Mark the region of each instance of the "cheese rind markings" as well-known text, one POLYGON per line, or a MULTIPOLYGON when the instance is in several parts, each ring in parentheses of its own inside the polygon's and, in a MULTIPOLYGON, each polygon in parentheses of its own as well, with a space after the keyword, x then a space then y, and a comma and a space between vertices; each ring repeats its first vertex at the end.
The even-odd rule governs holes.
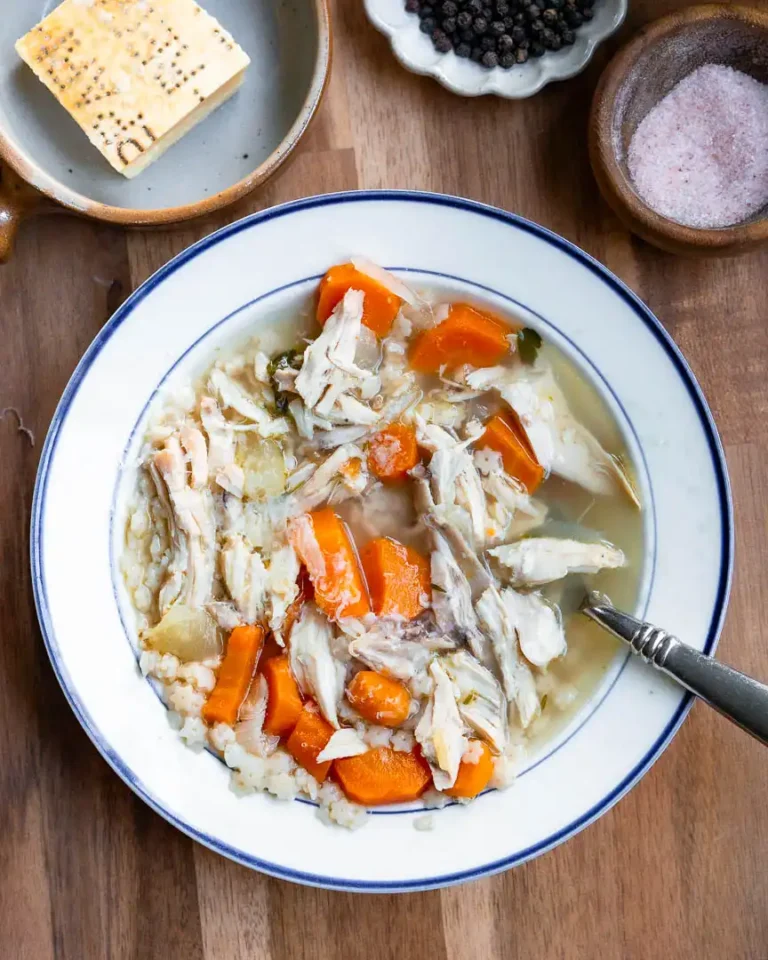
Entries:
POLYGON ((131 178, 143 170, 166 149, 237 90, 250 60, 231 35, 193 0, 66 0, 17 43, 16 51, 74 119, 115 170, 131 178))

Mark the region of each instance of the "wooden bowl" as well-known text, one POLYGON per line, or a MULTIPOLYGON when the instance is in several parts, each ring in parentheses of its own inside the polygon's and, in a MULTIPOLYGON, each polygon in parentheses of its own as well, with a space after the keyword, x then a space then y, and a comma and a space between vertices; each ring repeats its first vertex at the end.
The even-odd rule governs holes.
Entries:
POLYGON ((203 0, 204 7, 230 30, 252 59, 240 90, 132 181, 112 170, 61 106, 17 56, 13 43, 40 19, 41 0, 14 0, 0 19, 0 263, 9 256, 18 226, 25 217, 40 212, 68 212, 130 227, 166 226, 215 212, 243 198, 277 171, 298 145, 318 107, 329 77, 331 50, 330 18, 327 0, 203 0))
POLYGON ((725 64, 768 83, 768 13, 748 7, 719 4, 708 4, 687 8, 644 27, 611 61, 602 75, 593 99, 588 138, 592 168, 603 196, 628 229, 664 250, 684 255, 731 255, 743 252, 768 240, 768 206, 746 221, 727 228, 703 229, 687 227, 658 214, 643 201, 633 187, 626 162, 628 146, 638 125, 653 107, 685 76, 706 63, 725 64))

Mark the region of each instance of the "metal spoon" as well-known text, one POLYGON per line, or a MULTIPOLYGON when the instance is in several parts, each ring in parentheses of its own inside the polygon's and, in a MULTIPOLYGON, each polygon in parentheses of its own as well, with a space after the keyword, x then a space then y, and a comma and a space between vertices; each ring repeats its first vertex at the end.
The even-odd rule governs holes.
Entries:
POLYGON ((652 624, 638 620, 614 607, 606 596, 596 591, 590 591, 581 603, 581 612, 630 646, 632 651, 672 678, 764 744, 768 746, 768 686, 761 683, 703 654, 652 624))

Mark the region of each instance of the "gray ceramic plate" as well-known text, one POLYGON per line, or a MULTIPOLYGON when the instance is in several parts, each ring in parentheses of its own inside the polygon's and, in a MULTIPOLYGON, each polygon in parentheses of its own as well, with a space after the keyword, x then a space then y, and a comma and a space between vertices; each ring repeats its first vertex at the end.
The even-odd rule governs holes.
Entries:
POLYGON ((252 59, 243 85, 236 94, 133 181, 112 170, 76 124, 15 53, 14 42, 57 6, 57 0, 15 0, 4 5, 0 25, 0 155, 27 181, 65 206, 103 219, 135 224, 169 222, 208 212, 241 197, 274 171, 298 142, 318 104, 324 88, 330 62, 330 32, 326 0, 203 0, 203 4, 234 36, 252 59))

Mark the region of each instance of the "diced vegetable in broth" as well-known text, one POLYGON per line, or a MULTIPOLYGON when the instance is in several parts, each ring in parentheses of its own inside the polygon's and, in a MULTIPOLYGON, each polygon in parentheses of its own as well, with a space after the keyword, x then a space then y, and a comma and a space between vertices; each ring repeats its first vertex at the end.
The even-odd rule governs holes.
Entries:
POLYGON ((167 405, 152 419, 141 457, 143 465, 126 528, 123 570, 137 613, 142 670, 162 682, 169 707, 182 716, 181 737, 190 746, 210 745, 228 764, 236 792, 266 790, 286 799, 301 792, 323 805, 324 817, 350 827, 364 823, 361 807, 417 801, 428 788, 466 803, 510 779, 510 770, 525 752, 532 755, 582 708, 613 660, 615 643, 575 612, 586 588, 601 589, 623 608, 633 609, 642 572, 643 514, 631 461, 619 426, 590 380, 538 330, 481 302, 467 302, 444 290, 415 289, 361 257, 329 268, 312 303, 290 303, 255 326, 253 339, 221 352, 195 385, 194 405, 167 405))
POLYGON ((204 609, 188 607, 179 604, 172 607, 159 623, 147 633, 145 641, 147 648, 163 654, 172 654, 182 661, 202 661, 219 656, 223 650, 224 634, 214 619, 204 609))

